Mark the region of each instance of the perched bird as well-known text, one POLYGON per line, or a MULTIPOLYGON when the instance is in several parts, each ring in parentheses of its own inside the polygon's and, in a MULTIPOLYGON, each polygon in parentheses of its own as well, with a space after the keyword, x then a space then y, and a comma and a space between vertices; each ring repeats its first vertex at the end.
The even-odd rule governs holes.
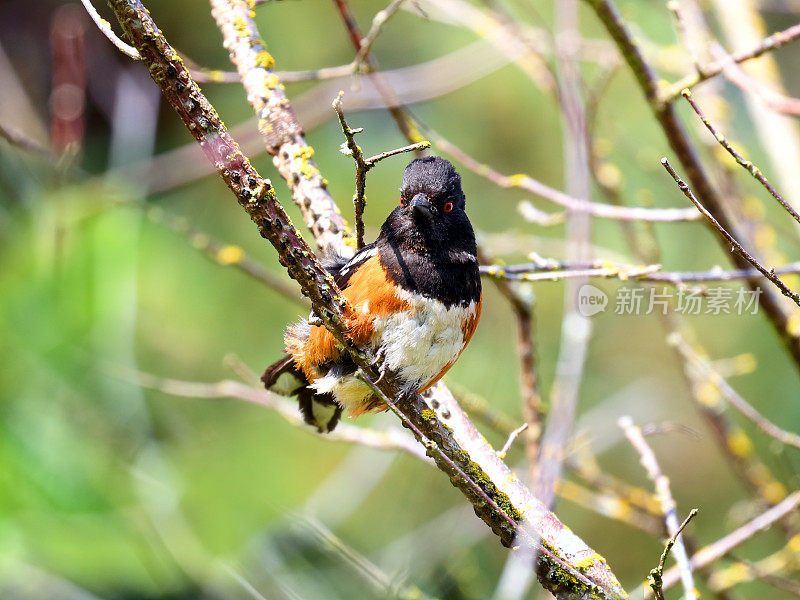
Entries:
MULTIPOLYGON (((451 163, 437 156, 412 160, 405 170, 400 191, 400 202, 383 224, 377 240, 365 246, 351 259, 334 258, 326 264, 353 310, 345 317, 349 334, 356 344, 370 348, 406 394, 424 391, 438 381, 452 366, 471 339, 480 317, 482 296, 474 232, 465 211, 465 199, 459 175, 451 163)), ((303 321, 289 327, 285 334, 286 356, 267 368, 262 378, 267 389, 297 396, 304 419, 322 432, 333 430, 345 408, 351 416, 387 408, 355 374, 357 368, 349 355, 338 347, 333 336, 325 327, 303 321)))

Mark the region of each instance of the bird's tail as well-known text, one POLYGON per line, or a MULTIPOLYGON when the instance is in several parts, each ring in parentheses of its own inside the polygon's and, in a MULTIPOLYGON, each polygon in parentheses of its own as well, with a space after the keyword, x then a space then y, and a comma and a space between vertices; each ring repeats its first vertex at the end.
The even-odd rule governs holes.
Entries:
POLYGON ((297 397, 300 410, 306 423, 316 427, 321 434, 332 431, 338 423, 342 413, 342 409, 331 394, 320 394, 315 392, 304 373, 299 369, 290 355, 285 356, 267 367, 261 379, 267 389, 281 395, 297 397))

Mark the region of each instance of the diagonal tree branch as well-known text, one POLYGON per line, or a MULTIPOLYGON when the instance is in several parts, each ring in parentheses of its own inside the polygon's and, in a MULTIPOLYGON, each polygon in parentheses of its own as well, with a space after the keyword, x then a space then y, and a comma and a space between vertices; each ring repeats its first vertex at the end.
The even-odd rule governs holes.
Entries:
POLYGON ((247 98, 258 118, 258 128, 276 167, 291 189, 294 201, 300 207, 305 221, 323 252, 333 251, 346 256, 352 254, 352 250, 344 241, 350 234, 349 229, 327 189, 327 184, 313 161, 313 149, 307 144, 302 126, 291 108, 280 81, 273 69, 274 60, 267 50, 266 44, 260 36, 253 19, 252 7, 246 0, 211 0, 212 14, 223 36, 223 44, 230 54, 231 60, 236 66, 247 94, 247 98))
MULTIPOLYGON (((662 101, 659 81, 652 67, 645 59, 629 28, 624 22, 616 5, 612 0, 584 0, 593 10, 613 40, 634 75, 668 142, 686 172, 690 184, 708 211, 731 236, 747 247, 751 246, 747 236, 733 220, 721 196, 713 186, 703 167, 698 154, 677 116, 672 100, 662 101)), ((773 288, 760 288, 758 281, 749 281, 752 290, 762 289, 761 304, 765 314, 784 343, 796 365, 800 369, 800 333, 793 325, 795 314, 773 288)), ((738 269, 749 267, 750 263, 740 254, 731 254, 731 260, 738 269)), ((675 96, 679 97, 681 90, 691 85, 683 85, 675 96)))

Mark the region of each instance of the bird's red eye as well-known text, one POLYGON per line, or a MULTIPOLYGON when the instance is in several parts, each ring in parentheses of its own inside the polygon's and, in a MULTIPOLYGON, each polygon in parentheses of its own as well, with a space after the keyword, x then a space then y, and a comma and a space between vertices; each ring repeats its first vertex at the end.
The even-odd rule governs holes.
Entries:
POLYGON ((405 204, 403 196, 401 195, 399 199, 399 202, 401 206, 404 206, 405 204))
POLYGON ((453 203, 451 202, 447 202, 444 206, 444 212, 447 213, 451 212, 453 208, 453 203))

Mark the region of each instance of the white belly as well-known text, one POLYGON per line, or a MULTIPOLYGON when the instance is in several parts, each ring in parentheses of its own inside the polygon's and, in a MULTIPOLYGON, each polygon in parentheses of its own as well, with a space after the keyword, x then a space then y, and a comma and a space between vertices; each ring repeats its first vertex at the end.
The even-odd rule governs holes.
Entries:
MULTIPOLYGON (((443 303, 417 294, 401 291, 399 296, 409 304, 409 309, 388 316, 376 318, 374 322, 373 349, 383 360, 383 368, 398 377, 405 391, 415 391, 427 385, 449 365, 455 361, 465 346, 463 324, 477 313, 474 301, 467 306, 454 306, 447 308, 443 303)), ((317 380, 313 386, 318 393, 332 393, 343 407, 356 409, 372 396, 371 389, 353 376, 338 378, 328 375, 317 380)))
POLYGON ((374 320, 374 329, 379 339, 386 368, 397 375, 408 389, 417 389, 426 385, 458 357, 464 346, 463 325, 468 318, 475 315, 475 304, 447 307, 439 301, 409 293, 402 294, 411 306, 410 310, 374 320))

